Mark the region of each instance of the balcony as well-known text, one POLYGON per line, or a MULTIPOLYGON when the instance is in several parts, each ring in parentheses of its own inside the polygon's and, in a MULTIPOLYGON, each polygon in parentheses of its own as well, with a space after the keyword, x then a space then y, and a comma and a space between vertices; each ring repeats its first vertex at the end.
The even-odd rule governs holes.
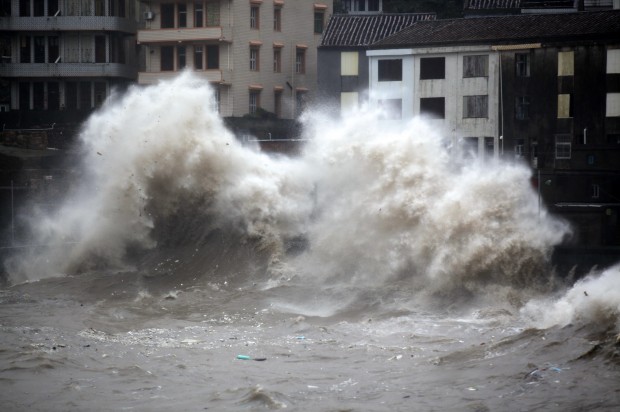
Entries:
POLYGON ((222 27, 207 27, 205 28, 194 28, 172 29, 161 29, 139 30, 137 38, 138 44, 151 43, 162 43, 169 42, 192 41, 217 40, 222 39, 222 27))
MULTIPOLYGON (((138 72, 138 84, 154 84, 159 81, 172 79, 173 78, 180 74, 180 72, 170 71, 164 72, 138 72)), ((214 82, 218 83, 222 81, 222 72, 219 70, 209 70, 205 71, 194 71, 193 74, 197 77, 209 82, 214 82)))
POLYGON ((137 29, 137 22, 130 19, 117 17, 95 16, 62 16, 52 17, 42 16, 44 17, 12 17, 0 19, 0 31, 106 31, 112 31, 130 33, 136 33, 137 29))
POLYGON ((0 77, 16 78, 39 77, 112 77, 135 79, 137 72, 136 68, 130 65, 117 63, 17 63, 15 64, 0 64, 0 77))

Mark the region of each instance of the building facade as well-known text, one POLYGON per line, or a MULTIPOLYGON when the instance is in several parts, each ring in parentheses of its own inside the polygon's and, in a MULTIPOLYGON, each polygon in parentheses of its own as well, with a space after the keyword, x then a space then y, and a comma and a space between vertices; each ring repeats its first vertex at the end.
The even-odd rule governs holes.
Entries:
POLYGON ((136 3, 127 0, 2 0, 0 27, 0 49, 2 56, 0 67, 0 119, 6 128, 30 128, 65 122, 78 122, 104 101, 114 87, 123 88, 135 81, 137 74, 137 59, 135 53, 135 46, 137 26, 136 3))
POLYGON ((317 80, 317 50, 327 20, 332 11, 333 1, 285 0, 248 0, 158 1, 141 2, 145 24, 144 28, 138 31, 138 43, 144 50, 145 65, 138 75, 139 84, 150 84, 176 75, 181 70, 190 69, 213 85, 217 91, 215 104, 223 117, 259 116, 263 114, 282 119, 295 119, 314 98, 317 80))
POLYGON ((318 93, 322 103, 337 112, 345 111, 364 103, 369 99, 367 93, 369 86, 368 59, 366 55, 366 51, 370 45, 407 27, 418 21, 435 19, 435 13, 393 14, 389 14, 366 12, 351 12, 347 14, 335 14, 330 18, 325 31, 322 42, 318 49, 318 93))
POLYGON ((427 114, 462 151, 474 147, 479 155, 494 154, 530 165, 539 195, 548 207, 570 220, 576 229, 573 241, 581 247, 620 247, 620 79, 620 11, 610 11, 561 14, 522 15, 421 22, 375 44, 369 49, 371 102, 377 106, 392 107, 392 117, 401 118, 427 114))

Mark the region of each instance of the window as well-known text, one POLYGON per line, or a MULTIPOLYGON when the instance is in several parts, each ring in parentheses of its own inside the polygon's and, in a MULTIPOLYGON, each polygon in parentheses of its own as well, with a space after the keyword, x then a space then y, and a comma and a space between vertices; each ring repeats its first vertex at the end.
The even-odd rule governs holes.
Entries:
POLYGON ((597 199, 599 198, 600 194, 600 186, 597 184, 593 184, 591 185, 592 191, 592 198, 597 199))
POLYGON ((386 119, 390 119, 395 120, 402 118, 402 99, 384 99, 382 100, 378 100, 378 104, 384 115, 386 119))
POLYGON ((52 36, 48 37, 48 56, 49 60, 47 60, 51 63, 56 63, 58 60, 60 56, 59 51, 59 37, 57 36, 52 36))
POLYGON ((106 83, 104 82, 95 82, 94 85, 94 90, 95 106, 97 107, 101 106, 104 102, 106 97, 106 83))
POLYGON ((555 159, 571 159, 571 139, 572 141, 571 135, 562 134, 564 135, 555 135, 555 159))
POLYGON ((59 11, 59 1, 57 0, 48 0, 48 16, 55 16, 58 11, 59 11))
POLYGON ((495 138, 493 137, 484 137, 484 149, 485 157, 487 158, 491 158, 494 156, 495 152, 495 138))
POLYGON ((518 77, 530 77, 530 61, 528 53, 516 53, 515 56, 515 75, 518 77))
POLYGON ((260 107, 260 91, 254 90, 250 90, 249 95, 249 113, 252 114, 256 113, 258 108, 260 107))
POLYGON ((420 58, 420 80, 435 79, 445 79, 445 57, 434 57, 432 58, 420 58))
POLYGON ((250 13, 250 28, 255 29, 259 29, 259 22, 260 24, 259 17, 260 19, 259 11, 260 11, 258 6, 251 6, 250 13))
POLYGON ((208 0, 206 4, 206 13, 207 11, 206 26, 209 27, 214 27, 220 25, 220 4, 219 0, 208 0))
POLYGON ((277 73, 281 72, 281 48, 279 47, 274 47, 273 52, 273 70, 276 74, 277 73))
POLYGON ((474 55, 470 56, 463 56, 463 78, 480 77, 488 77, 488 55, 474 55))
POLYGON ((515 118, 518 120, 525 120, 529 119, 529 114, 530 96, 517 96, 515 102, 515 118))
POLYGON ((282 115, 282 91, 278 90, 274 92, 274 112, 277 117, 281 117, 282 115))
POLYGON ((92 106, 92 101, 91 96, 92 92, 91 87, 91 82, 79 82, 79 88, 78 90, 79 94, 79 98, 78 103, 80 109, 90 109, 92 106))
POLYGON ((280 32, 281 30, 281 19, 282 15, 280 7, 275 7, 274 10, 274 28, 273 26, 274 31, 280 32))
POLYGON ((23 110, 22 111, 31 109, 30 108, 30 83, 24 82, 20 82, 19 85, 19 110, 23 110))
POLYGON ((31 40, 29 36, 20 36, 20 63, 31 63, 31 40))
POLYGON ((161 56, 160 71, 174 71, 174 46, 161 46, 161 56))
POLYGON ((45 63, 45 42, 46 38, 42 36, 35 36, 34 39, 34 63, 45 63))
POLYGON ((620 49, 608 49, 607 52, 607 59, 606 72, 610 74, 615 73, 620 73, 620 49))
POLYGON ((558 94, 558 103, 557 118, 573 118, 573 101, 571 94, 558 94))
POLYGON ((304 74, 305 72, 305 65, 306 49, 304 48, 297 48, 296 51, 296 61, 295 70, 297 74, 304 74))
POLYGON ((73 110, 77 109, 77 82, 65 82, 65 108, 68 109, 73 110))
POLYGON ((203 3, 201 2, 198 2, 194 3, 194 27, 201 27, 203 26, 204 14, 203 3))
POLYGON ((606 117, 620 117, 620 93, 606 93, 606 117))
POLYGON ((307 104, 307 95, 306 91, 302 90, 297 90, 296 93, 296 115, 299 116, 303 113, 306 108, 307 104))
POLYGON ((323 33, 324 25, 324 15, 325 15, 324 11, 315 11, 314 14, 314 33, 317 34, 321 34, 323 33))
POLYGON ((180 70, 184 69, 186 66, 186 47, 184 46, 178 46, 177 49, 177 69, 180 70))
POLYGON ((219 69, 219 46, 217 45, 209 45, 206 47, 207 57, 207 61, 206 68, 209 69, 219 69))
POLYGON ((472 158, 478 156, 479 148, 478 150, 479 142, 479 137, 463 137, 461 144, 462 152, 465 157, 472 158))
POLYGON ((30 0, 19 0, 19 16, 24 17, 29 17, 31 14, 30 4, 30 0))
POLYGON ((431 98, 420 98, 420 114, 434 119, 445 119, 445 97, 433 97, 431 98))
POLYGON ((250 60, 249 58, 250 64, 250 70, 253 71, 258 71, 259 69, 259 48, 251 45, 250 50, 250 60))
POLYGON ((574 76, 574 54, 571 50, 567 52, 558 52, 558 76, 574 76))
POLYGON ((378 81, 402 81, 402 59, 386 59, 378 61, 378 81))
POLYGON ((522 139, 516 139, 516 143, 514 147, 515 155, 516 158, 522 158, 525 154, 525 139, 520 138, 522 139))
POLYGON ((194 46, 194 69, 198 70, 202 70, 204 66, 203 67, 204 51, 203 46, 199 45, 195 45, 197 46, 194 46))
POLYGON ((341 76, 358 76, 359 74, 358 70, 359 62, 358 64, 359 59, 358 52, 341 52, 341 76))
POLYGON ((96 35, 95 38, 95 63, 106 63, 106 37, 103 35, 96 35))
POLYGON ((368 11, 378 11, 380 10, 379 5, 380 7, 380 0, 368 0, 368 11))
POLYGON ((59 110, 60 106, 59 82, 47 82, 48 93, 47 100, 48 110, 59 110))
POLYGON ((168 28, 174 28, 174 11, 175 5, 172 3, 162 3, 161 6, 161 29, 168 28))
POLYGON ((488 118, 488 95, 476 95, 474 96, 463 96, 463 118, 488 118))
POLYGON ((181 28, 186 28, 187 26, 187 5, 184 3, 179 3, 177 4, 178 10, 178 27, 181 28))
POLYGON ((34 110, 44 110, 44 82, 32 82, 32 101, 34 110))
POLYGON ((359 102, 359 96, 357 92, 342 92, 341 95, 340 102, 341 110, 341 114, 344 114, 349 111, 357 109, 359 102))

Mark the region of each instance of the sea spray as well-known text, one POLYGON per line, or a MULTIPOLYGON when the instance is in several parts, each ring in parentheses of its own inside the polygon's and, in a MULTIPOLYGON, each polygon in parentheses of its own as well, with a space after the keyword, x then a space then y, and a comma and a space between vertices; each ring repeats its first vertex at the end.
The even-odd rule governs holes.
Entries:
POLYGON ((522 316, 530 321, 533 327, 546 328, 556 325, 563 326, 573 323, 580 325, 593 324, 603 330, 608 327, 615 328, 616 331, 620 331, 620 264, 601 271, 596 270, 577 282, 558 296, 549 296, 533 299, 521 309, 522 316))
POLYGON ((40 244, 53 245, 61 240, 76 242, 68 248, 51 246, 33 256, 19 256, 9 264, 14 281, 40 278, 56 274, 78 272, 94 262, 117 267, 126 263, 127 248, 156 248, 166 240, 167 232, 158 229, 173 217, 191 222, 207 221, 238 232, 240 242, 249 238, 258 240, 259 252, 270 255, 275 275, 323 282, 327 281, 369 289, 403 279, 422 291, 443 292, 458 288, 473 290, 491 285, 524 286, 543 274, 551 249, 570 232, 567 224, 546 214, 530 184, 530 170, 522 164, 501 162, 463 161, 429 123, 417 118, 397 125, 380 121, 380 114, 364 108, 341 119, 310 112, 305 117, 305 137, 309 142, 299 157, 270 156, 251 146, 242 145, 224 126, 217 112, 211 108, 212 92, 208 84, 186 72, 174 79, 147 87, 132 87, 126 94, 112 98, 86 122, 80 135, 83 176, 79 190, 65 199, 56 212, 33 223, 40 244), (307 248, 294 258, 284 255, 285 239, 305 237, 307 248))

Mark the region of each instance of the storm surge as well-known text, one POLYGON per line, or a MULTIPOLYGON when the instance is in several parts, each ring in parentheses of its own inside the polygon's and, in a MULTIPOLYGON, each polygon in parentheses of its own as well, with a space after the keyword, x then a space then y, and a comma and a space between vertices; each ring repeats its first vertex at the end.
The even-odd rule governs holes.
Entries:
POLYGON ((305 145, 299 157, 268 155, 255 146, 241 143, 225 126, 211 104, 214 95, 208 84, 187 72, 173 80, 148 87, 135 87, 122 95, 113 96, 84 125, 80 135, 82 159, 80 182, 53 214, 40 214, 31 226, 38 245, 48 245, 32 254, 13 257, 6 265, 15 283, 97 269, 154 271, 154 261, 165 259, 189 261, 184 268, 199 276, 210 276, 213 259, 233 261, 240 281, 251 276, 276 284, 292 279, 369 289, 396 283, 407 283, 413 289, 441 295, 457 290, 490 291, 493 287, 530 288, 548 278, 550 252, 570 234, 569 226, 540 207, 537 195, 530 182, 531 170, 519 163, 465 159, 424 119, 415 119, 397 126, 379 120, 380 113, 364 109, 337 120, 318 111, 307 113, 303 119, 305 145), (303 239, 303 250, 289 254, 291 239, 303 239))

